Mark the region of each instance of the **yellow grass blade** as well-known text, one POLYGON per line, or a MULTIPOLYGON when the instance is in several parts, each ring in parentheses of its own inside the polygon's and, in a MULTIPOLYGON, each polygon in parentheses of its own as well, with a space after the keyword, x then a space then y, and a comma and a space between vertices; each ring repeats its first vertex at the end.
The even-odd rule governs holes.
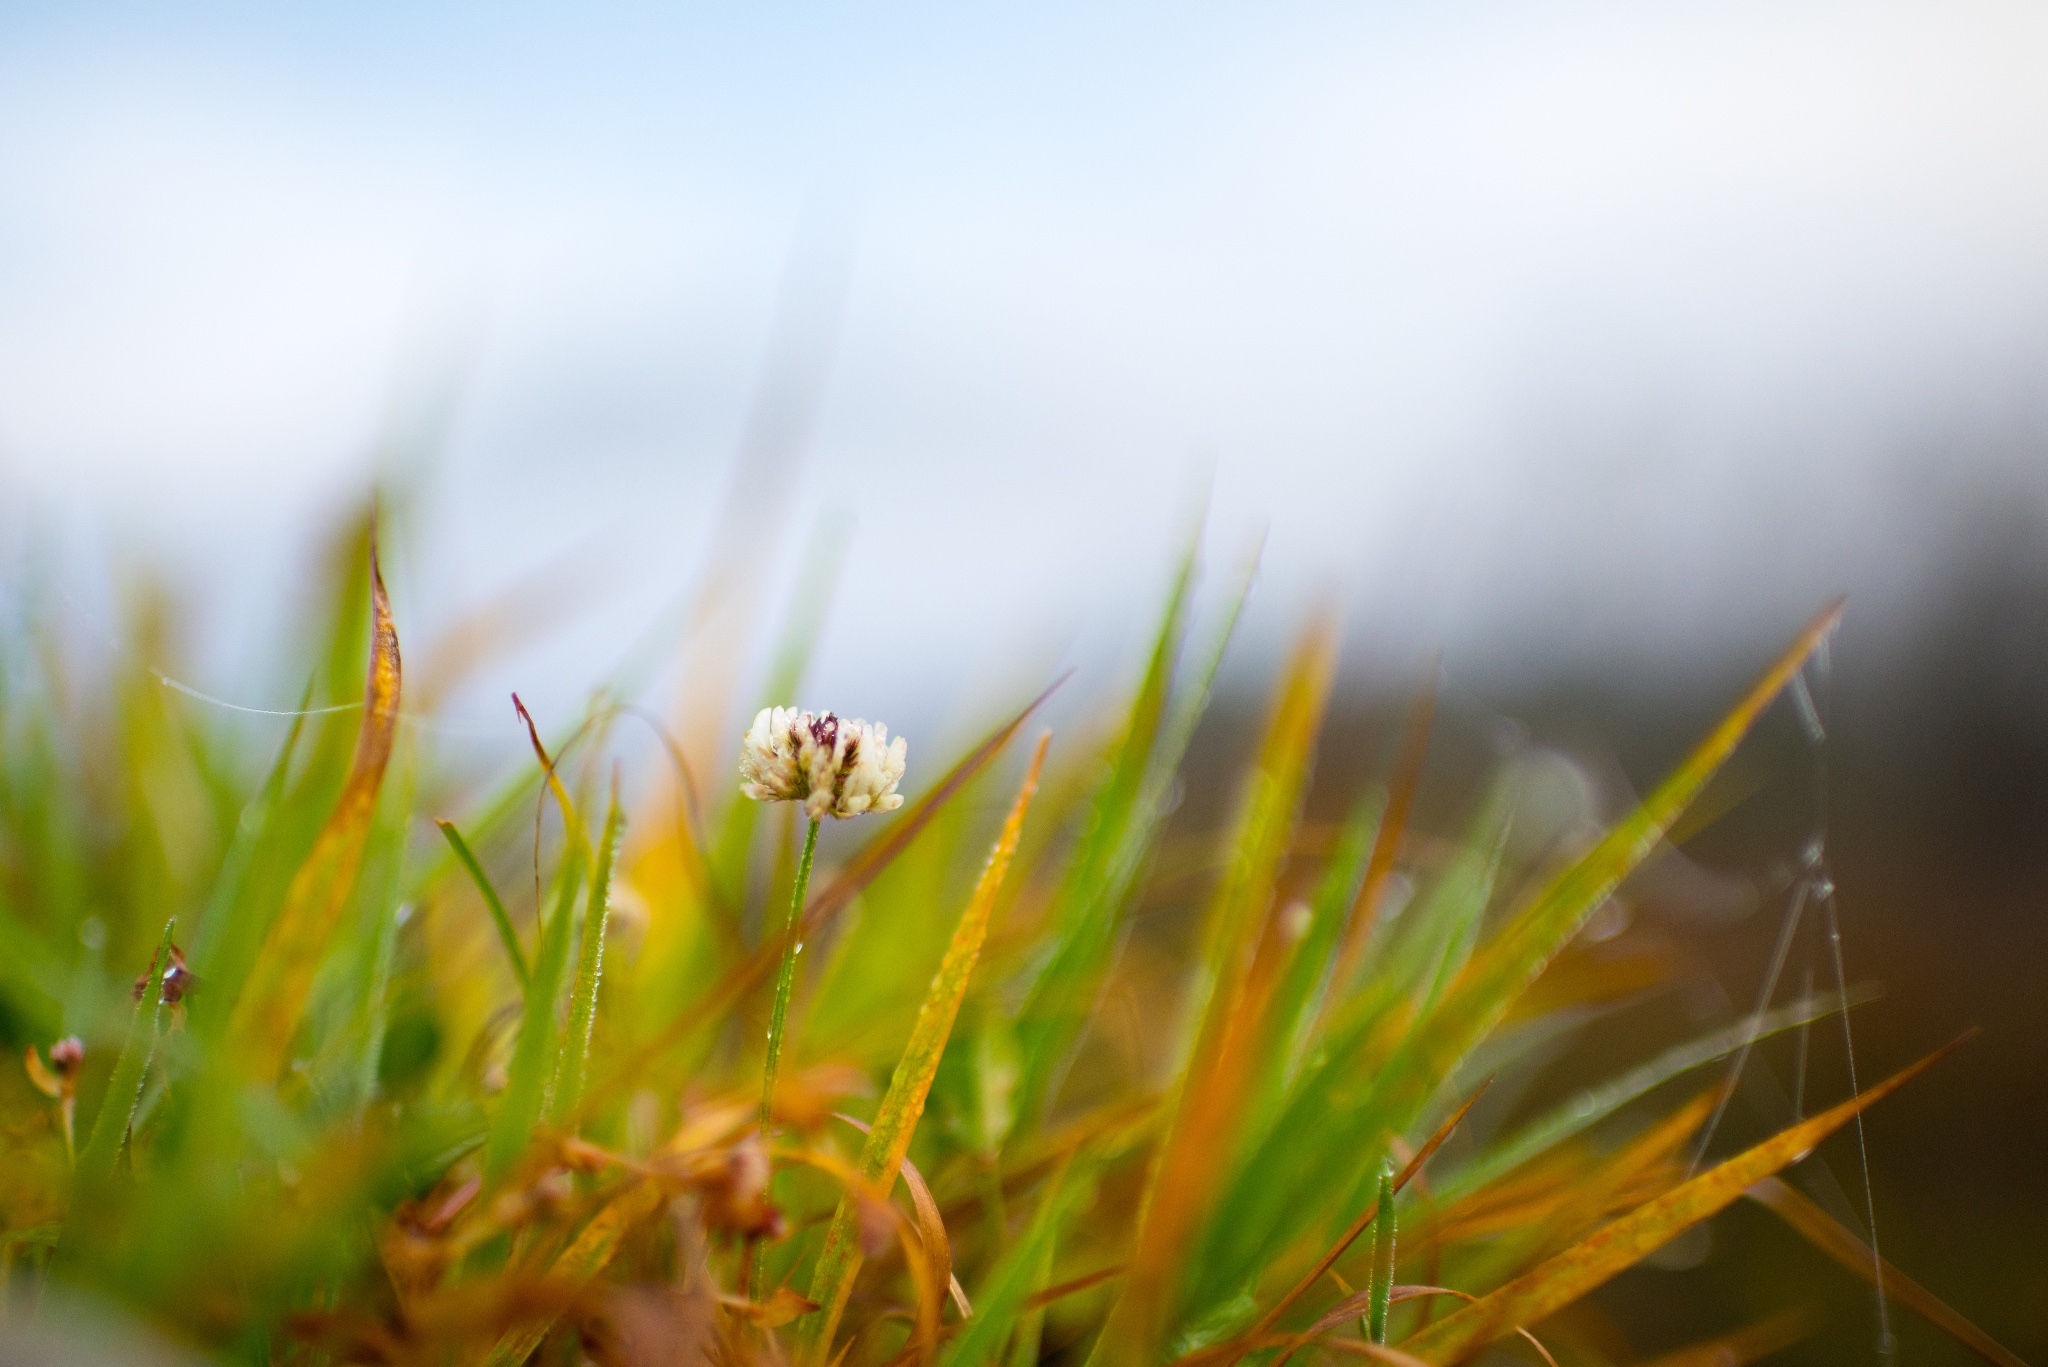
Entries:
MULTIPOLYGON (((925 998, 862 1150, 860 1172, 884 1191, 890 1188, 907 1152, 981 948, 1036 787, 1051 735, 1042 734, 1017 796, 925 998)), ((803 1337, 808 1355, 815 1360, 827 1351, 863 1260, 855 1233, 857 1212, 851 1198, 842 1200, 831 1224, 814 1273, 811 1297, 823 1310, 803 1323, 803 1337)))
POLYGON ((1153 1367, 1170 1326, 1185 1256, 1196 1241, 1227 1173, 1263 1030, 1264 1004, 1275 973, 1259 974, 1254 956, 1295 827, 1334 668, 1337 630, 1326 616, 1313 622, 1294 649, 1238 819, 1233 858, 1214 896, 1194 1001, 1198 1029, 1176 1112, 1152 1176, 1130 1270, 1091 1359, 1099 1367, 1153 1367))
MULTIPOLYGON (((1877 1260, 1870 1247, 1807 1198, 1776 1177, 1767 1177, 1749 1187, 1745 1194, 1771 1210, 1822 1251, 1865 1280, 1873 1280, 1877 1260)), ((1912 1310, 1997 1367, 2027 1367, 2023 1361, 1937 1297, 1887 1262, 1883 1264, 1883 1291, 1894 1300, 1912 1310)))
POLYGON ((1407 1339, 1402 1348, 1437 1365, 1462 1362, 1499 1337, 1554 1313, 1741 1197, 1746 1188, 1805 1156, 1825 1137, 1960 1046, 1966 1035, 1860 1095, 1790 1128, 1631 1212, 1530 1272, 1407 1339))
POLYGON ((399 643, 374 551, 371 558, 371 648, 362 722, 350 771, 335 806, 306 859, 294 877, 230 1018, 229 1035, 252 1076, 272 1080, 282 1068, 315 972, 353 890, 397 728, 401 686, 399 643))

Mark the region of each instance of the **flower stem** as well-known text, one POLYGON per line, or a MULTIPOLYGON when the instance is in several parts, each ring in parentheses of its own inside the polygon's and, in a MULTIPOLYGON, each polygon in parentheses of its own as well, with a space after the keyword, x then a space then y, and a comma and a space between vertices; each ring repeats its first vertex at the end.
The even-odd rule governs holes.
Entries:
POLYGON ((790 906, 782 937, 784 944, 769 1028, 760 1115, 763 1139, 769 1136, 773 1098, 780 1058, 787 1012, 792 994, 798 955, 801 949, 801 919, 820 822, 814 819, 809 822, 805 843, 798 867, 790 906))

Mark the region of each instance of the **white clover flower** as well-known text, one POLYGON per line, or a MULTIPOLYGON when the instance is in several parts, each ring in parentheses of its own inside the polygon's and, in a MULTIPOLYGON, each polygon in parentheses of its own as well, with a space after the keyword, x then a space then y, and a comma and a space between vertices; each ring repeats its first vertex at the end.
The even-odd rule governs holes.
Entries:
POLYGON ((906 768, 906 740, 889 740, 885 725, 774 706, 761 711, 743 738, 739 767, 744 795, 759 801, 801 801, 810 820, 891 811, 902 805, 903 799, 895 790, 906 768))

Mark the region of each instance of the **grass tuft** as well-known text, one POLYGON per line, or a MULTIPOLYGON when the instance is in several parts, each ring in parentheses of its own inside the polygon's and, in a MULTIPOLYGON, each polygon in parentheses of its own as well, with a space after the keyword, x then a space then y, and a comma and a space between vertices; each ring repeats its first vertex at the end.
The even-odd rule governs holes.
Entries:
MULTIPOLYGON (((1056 752, 1012 745, 1051 687, 952 757, 915 735, 907 806, 796 852, 797 830, 740 800, 730 758, 614 687, 574 718, 519 716, 502 770, 453 763, 401 709, 399 623, 361 518, 335 554, 318 637, 278 667, 313 682, 289 723, 207 705, 137 662, 96 680, 65 677, 62 624, 15 624, 0 645, 0 1042, 25 1071, 0 1090, 0 1310, 80 1291, 218 1363, 718 1363, 722 1367, 1263 1366, 1310 1359, 1453 1364, 1514 1333, 1543 1350, 1547 1319, 1746 1192, 1829 1256, 1877 1276, 1874 1253, 1775 1176, 1931 1060, 1698 1174, 1684 1166, 1716 1097, 1677 1081, 1734 1050, 1855 1005, 1857 994, 1805 1000, 1642 1051, 1612 1080, 1544 1109, 1516 1101, 1537 1070, 1619 999, 1675 984, 1680 956, 1587 952, 1580 931, 1658 844, 1834 625, 1836 608, 1818 616, 1644 804, 1576 849, 1532 852, 1514 840, 1515 759, 1476 788, 1460 835, 1417 828, 1436 693, 1423 689, 1385 771, 1317 769, 1339 654, 1334 612, 1312 618, 1280 670, 1261 743, 1238 774, 1186 765, 1252 577, 1207 603, 1192 535, 1126 692, 1073 700, 1091 715, 1056 752), (1190 784, 1227 785, 1229 825, 1197 831, 1175 805, 1190 784), (73 1167, 68 1149, 73 1100, 92 1121, 73 1167), (771 1019, 780 1065, 763 1088, 771 1019), (805 972, 775 974, 798 943, 805 972)), ((836 548, 807 576, 769 684, 787 702, 819 631, 836 548)), ((1743 1361, 1813 1332, 1805 1306, 1794 1306, 1669 1357, 1743 1361)), ((1995 1363, 2017 1359, 1888 1265, 1885 1291, 1995 1363)), ((725 658, 705 696, 748 696, 725 658)))

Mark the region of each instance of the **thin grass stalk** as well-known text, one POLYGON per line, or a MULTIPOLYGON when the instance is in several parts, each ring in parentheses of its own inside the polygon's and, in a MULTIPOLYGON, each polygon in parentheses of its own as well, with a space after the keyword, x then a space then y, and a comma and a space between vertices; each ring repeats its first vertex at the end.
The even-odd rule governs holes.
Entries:
POLYGON ((570 1025, 563 1046, 553 1112, 558 1121, 571 1126, 581 1099, 602 976, 604 942, 608 920, 610 886, 623 818, 618 792, 618 772, 614 770, 609 804, 583 920, 577 968, 572 990, 570 1025))

